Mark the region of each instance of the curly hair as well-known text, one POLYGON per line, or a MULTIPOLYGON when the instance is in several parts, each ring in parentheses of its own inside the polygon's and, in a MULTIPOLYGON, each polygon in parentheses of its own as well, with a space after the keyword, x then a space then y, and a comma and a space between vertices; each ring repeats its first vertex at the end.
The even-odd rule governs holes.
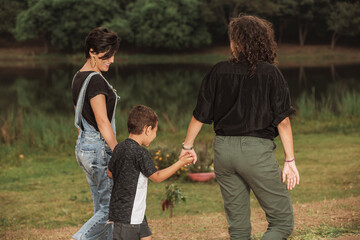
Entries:
POLYGON ((231 41, 232 49, 232 57, 230 60, 234 62, 245 62, 249 64, 249 68, 248 73, 251 77, 255 72, 258 61, 264 61, 273 64, 277 64, 276 60, 277 54, 277 45, 274 39, 274 32, 271 23, 264 19, 255 16, 245 15, 240 15, 240 16, 232 19, 228 26, 228 30, 229 40, 231 41))

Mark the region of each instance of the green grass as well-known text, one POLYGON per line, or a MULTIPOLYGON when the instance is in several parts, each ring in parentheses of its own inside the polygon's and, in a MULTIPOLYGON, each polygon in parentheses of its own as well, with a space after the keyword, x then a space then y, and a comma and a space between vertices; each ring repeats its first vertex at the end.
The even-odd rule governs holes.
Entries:
MULTIPOLYGON (((349 224, 342 226, 330 226, 326 224, 322 224, 322 225, 308 229, 295 232, 289 238, 289 240, 325 240, 340 237, 340 236, 353 235, 360 236, 360 225, 358 224, 349 224)), ((262 234, 257 234, 253 236, 252 237, 253 240, 260 240, 262 236, 262 234)))
POLYGON ((292 236, 288 239, 301 240, 313 240, 326 239, 349 235, 349 234, 354 235, 360 236, 360 227, 359 223, 357 224, 347 224, 343 226, 331 226, 324 224, 323 225, 302 231, 298 232, 293 236, 292 236))
MULTIPOLYGON (((39 153, 23 157, 21 165, 15 166, 8 165, 0 169, 0 204, 3 208, 0 221, 1 231, 29 228, 55 228, 67 226, 73 226, 85 221, 92 215, 92 206, 91 195, 87 185, 85 177, 81 169, 77 164, 72 150, 57 154, 47 153, 39 153)), ((360 156, 360 136, 356 133, 345 135, 337 133, 327 134, 296 134, 294 138, 297 163, 301 176, 301 184, 291 191, 292 203, 305 203, 330 199, 346 198, 360 195, 360 164, 358 160, 360 156)), ((174 208, 174 216, 193 215, 206 213, 223 212, 223 204, 217 182, 207 183, 192 183, 185 180, 175 181, 187 198, 187 204, 181 203, 174 208)), ((165 188, 166 182, 158 184, 150 182, 148 191, 147 210, 147 216, 151 219, 164 218, 168 213, 162 212, 160 202, 161 195, 165 188)), ((283 154, 280 146, 275 152, 279 162, 282 162, 283 154)), ((258 208, 258 203, 252 195, 251 205, 258 208)), ((319 231, 338 231, 321 227, 319 231)), ((310 231, 302 234, 306 236, 314 233, 310 231)), ((277 138, 278 147, 280 145, 277 138)))

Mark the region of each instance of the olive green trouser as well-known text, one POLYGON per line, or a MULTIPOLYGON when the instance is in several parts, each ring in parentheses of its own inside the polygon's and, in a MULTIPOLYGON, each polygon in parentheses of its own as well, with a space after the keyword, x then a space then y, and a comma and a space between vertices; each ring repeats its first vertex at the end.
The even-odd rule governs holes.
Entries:
POLYGON ((266 240, 281 240, 285 239, 292 233, 294 222, 293 211, 286 184, 282 182, 282 176, 280 167, 274 156, 273 151, 276 146, 272 140, 260 138, 244 136, 216 136, 214 140, 214 167, 217 180, 219 184, 224 202, 224 206, 227 220, 229 225, 229 232, 231 240, 238 239, 251 239, 250 206, 250 188, 253 191, 262 208, 266 214, 266 218, 269 224, 267 230, 261 239, 266 240))

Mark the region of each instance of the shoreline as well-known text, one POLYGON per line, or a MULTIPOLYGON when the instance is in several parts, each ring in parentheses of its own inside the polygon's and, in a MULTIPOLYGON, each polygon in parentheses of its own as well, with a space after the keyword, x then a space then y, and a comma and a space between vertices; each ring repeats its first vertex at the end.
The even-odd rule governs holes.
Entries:
MULTIPOLYGON (((307 45, 302 47, 294 44, 283 44, 278 47, 278 56, 277 60, 281 67, 308 66, 312 67, 329 66, 333 64, 360 64, 360 48, 350 47, 338 47, 333 50, 327 45, 307 45)), ((168 63, 211 64, 228 59, 230 56, 230 52, 228 46, 217 46, 199 50, 197 50, 192 53, 187 52, 183 53, 166 54, 162 53, 134 53, 120 52, 115 55, 115 65, 144 64, 164 64, 168 63)), ((83 53, 65 54, 57 52, 53 52, 46 54, 42 53, 40 48, 20 47, 18 48, 0 48, 0 67, 33 67, 44 64, 48 65, 68 63, 75 64, 84 61, 83 53)))

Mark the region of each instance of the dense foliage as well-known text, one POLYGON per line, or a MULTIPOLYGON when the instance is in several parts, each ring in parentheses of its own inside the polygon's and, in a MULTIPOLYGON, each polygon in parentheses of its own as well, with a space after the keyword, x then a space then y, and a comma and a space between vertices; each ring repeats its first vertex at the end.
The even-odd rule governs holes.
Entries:
POLYGON ((106 0, 102 1, 86 0, 79 1, 73 0, 44 0, 12 1, 0 0, 1 5, 0 18, 0 31, 3 36, 13 34, 19 41, 33 39, 42 41, 46 50, 49 44, 56 48, 71 51, 78 51, 82 49, 83 41, 81 41, 91 29, 100 26, 105 26, 117 32, 121 38, 123 46, 130 46, 143 48, 180 50, 188 48, 197 48, 211 44, 214 39, 226 39, 227 24, 231 18, 236 16, 240 13, 254 14, 267 19, 274 23, 277 41, 293 41, 297 39, 300 45, 306 44, 308 39, 319 39, 323 42, 331 43, 333 48, 339 36, 351 36, 354 43, 360 37, 359 22, 360 3, 355 0, 271 0, 267 1, 255 0, 251 1, 243 0, 176 0, 172 1, 162 0, 106 0))

